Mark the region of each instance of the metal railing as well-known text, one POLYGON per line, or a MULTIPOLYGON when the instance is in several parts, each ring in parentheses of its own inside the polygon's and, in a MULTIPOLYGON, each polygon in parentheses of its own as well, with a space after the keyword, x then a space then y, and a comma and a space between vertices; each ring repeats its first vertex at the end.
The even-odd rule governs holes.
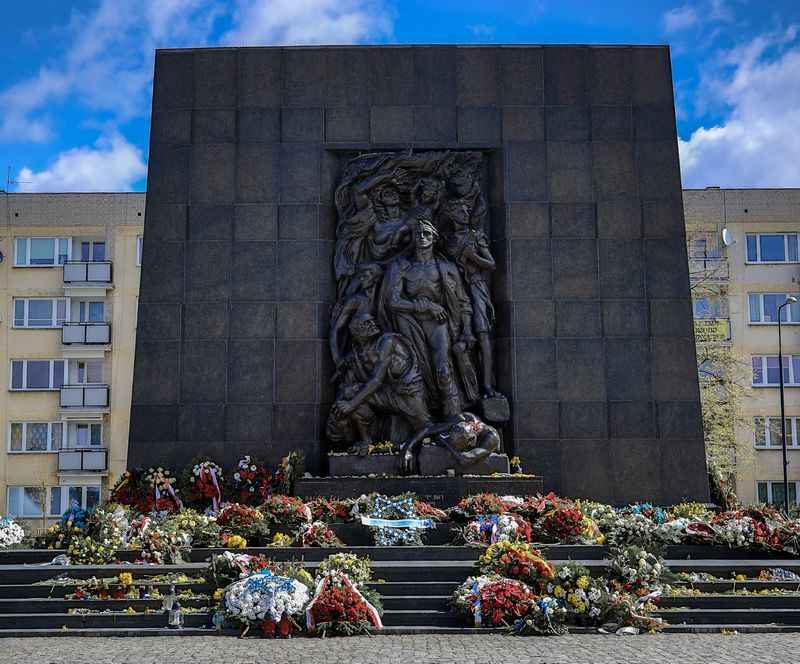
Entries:
POLYGON ((68 285, 93 284, 110 284, 112 280, 112 265, 111 261, 97 261, 93 262, 81 261, 67 261, 64 265, 63 282, 68 285))
POLYGON ((63 385, 60 389, 60 406, 63 408, 107 408, 109 405, 109 385, 105 384, 87 384, 85 385, 63 385))
POLYGON ((92 471, 99 472, 107 470, 107 458, 108 450, 104 448, 98 449, 88 449, 63 449, 59 451, 58 467, 59 471, 92 471))
POLYGON ((106 345, 111 343, 111 331, 110 324, 105 322, 65 322, 62 327, 62 344, 68 345, 72 344, 85 345, 93 345, 97 344, 106 345))

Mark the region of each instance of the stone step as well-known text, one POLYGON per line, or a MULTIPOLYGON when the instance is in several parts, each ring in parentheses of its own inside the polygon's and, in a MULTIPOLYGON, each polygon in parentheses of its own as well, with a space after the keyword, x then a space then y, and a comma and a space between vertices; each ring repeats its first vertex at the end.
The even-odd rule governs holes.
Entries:
MULTIPOLYGON (((132 607, 138 612, 142 612, 146 609, 153 611, 160 611, 162 606, 162 599, 121 599, 101 600, 97 599, 71 600, 56 598, 41 599, 37 598, 25 598, 11 599, 1 598, 0 603, 0 614, 22 614, 67 613, 71 609, 87 609, 103 611, 108 610, 116 612, 125 611, 128 607, 132 607)), ((210 602, 209 598, 184 598, 179 600, 182 606, 194 608, 207 608, 210 602)))
POLYGON ((370 587, 378 592, 382 595, 391 596, 403 596, 407 595, 430 596, 450 596, 460 583, 459 581, 394 581, 396 582, 369 583, 370 587))
POLYGON ((382 619, 383 624, 387 626, 402 626, 417 627, 421 626, 446 627, 457 627, 462 626, 462 622, 459 616, 449 611, 445 610, 421 609, 412 609, 408 610, 385 610, 382 619))
POLYGON ((451 596, 423 595, 413 595, 393 596, 381 595, 381 601, 385 610, 429 610, 438 611, 449 610, 448 602, 451 596))
POLYGON ((720 593, 729 591, 740 590, 760 591, 764 590, 777 589, 795 591, 800 592, 800 582, 785 582, 763 581, 749 579, 745 581, 722 580, 718 581, 698 582, 677 582, 669 584, 675 587, 683 587, 695 589, 707 593, 720 593))
POLYGON ((661 608, 679 607, 717 609, 757 608, 778 609, 800 609, 800 594, 794 595, 706 595, 684 596, 666 596, 661 598, 658 605, 661 608))
POLYGON ((0 585, 30 583, 57 578, 64 575, 78 579, 84 579, 92 577, 113 577, 122 572, 130 572, 135 579, 171 573, 181 573, 191 577, 199 577, 207 573, 208 567, 206 563, 188 563, 179 565, 127 565, 123 564, 101 565, 76 565, 62 566, 40 565, 0 565, 0 585))
MULTIPOLYGON (((77 591, 77 587, 70 585, 45 585, 23 584, 0 585, 0 598, 5 599, 34 598, 62 598, 77 591)), ((213 588, 207 584, 175 584, 177 593, 187 589, 195 593, 209 594, 213 592, 213 588)), ((148 586, 158 589, 163 595, 169 591, 170 584, 159 583, 148 586)), ((137 586, 143 581, 137 580, 137 586)))
MULTIPOLYGON (((167 628, 167 615, 162 612, 149 614, 106 613, 90 614, 43 613, 30 613, 0 614, 0 630, 7 629, 19 630, 23 625, 25 629, 44 629, 83 628, 167 628)), ((210 625, 210 613, 185 613, 184 618, 186 627, 204 627, 210 625)))
POLYGON ((789 633, 800 632, 800 625, 783 625, 771 623, 762 624, 754 623, 752 624, 698 624, 668 625, 664 626, 663 631, 665 634, 688 633, 702 634, 709 633, 735 632, 743 634, 754 633, 789 633))
POLYGON ((787 625, 800 625, 800 608, 795 609, 749 608, 729 608, 725 609, 711 608, 693 608, 689 609, 658 610, 654 612, 654 616, 662 617, 665 621, 672 625, 687 624, 709 624, 730 625, 755 623, 756 624, 767 624, 771 623, 787 625))

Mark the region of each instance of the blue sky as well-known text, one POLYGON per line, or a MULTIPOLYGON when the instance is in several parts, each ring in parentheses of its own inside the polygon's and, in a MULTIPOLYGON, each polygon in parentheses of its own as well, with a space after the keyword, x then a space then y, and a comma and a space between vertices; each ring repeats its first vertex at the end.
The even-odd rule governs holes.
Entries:
POLYGON ((671 44, 684 186, 800 186, 800 4, 795 0, 719 0, 590 2, 585 0, 134 0, 39 0, 29 3, 7 3, 0 32, 0 189, 10 171, 11 191, 142 191, 145 186, 153 52, 155 48, 209 45, 341 43, 663 43, 671 44))

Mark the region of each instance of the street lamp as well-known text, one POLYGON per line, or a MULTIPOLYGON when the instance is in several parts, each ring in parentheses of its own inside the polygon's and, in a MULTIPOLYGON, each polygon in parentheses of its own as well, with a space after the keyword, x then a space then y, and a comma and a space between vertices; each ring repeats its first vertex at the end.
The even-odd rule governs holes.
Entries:
POLYGON ((784 505, 785 513, 788 518, 789 512, 788 481, 788 467, 786 437, 785 407, 784 402, 784 379, 782 353, 781 324, 782 309, 787 306, 798 302, 797 298, 793 296, 788 296, 783 304, 778 307, 778 331, 779 353, 779 373, 780 395, 781 422, 782 440, 783 472, 784 498, 784 505))

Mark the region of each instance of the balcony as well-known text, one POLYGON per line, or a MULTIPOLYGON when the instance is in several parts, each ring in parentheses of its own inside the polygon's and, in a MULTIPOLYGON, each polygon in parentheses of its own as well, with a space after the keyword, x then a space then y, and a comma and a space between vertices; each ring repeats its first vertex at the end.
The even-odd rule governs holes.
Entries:
POLYGON ((112 287, 112 261, 67 261, 63 268, 63 280, 65 291, 78 291, 83 295, 104 295, 106 291, 112 287))
POLYGON ((59 472, 73 472, 78 471, 103 472, 107 470, 107 449, 88 449, 63 449, 59 451, 58 466, 59 472))
POLYGON ((105 384, 94 384, 72 385, 61 385, 60 392, 60 408, 70 411, 79 411, 83 413, 87 411, 96 411, 103 412, 107 410, 109 406, 109 385, 105 384))
POLYGON ((111 329, 109 323, 101 322, 81 322, 77 323, 65 322, 62 327, 62 345, 109 345, 111 341, 111 329))
POLYGON ((729 263, 726 257, 709 258, 701 257, 689 257, 689 269, 690 279, 693 284, 704 283, 717 283, 726 282, 730 279, 729 263))

